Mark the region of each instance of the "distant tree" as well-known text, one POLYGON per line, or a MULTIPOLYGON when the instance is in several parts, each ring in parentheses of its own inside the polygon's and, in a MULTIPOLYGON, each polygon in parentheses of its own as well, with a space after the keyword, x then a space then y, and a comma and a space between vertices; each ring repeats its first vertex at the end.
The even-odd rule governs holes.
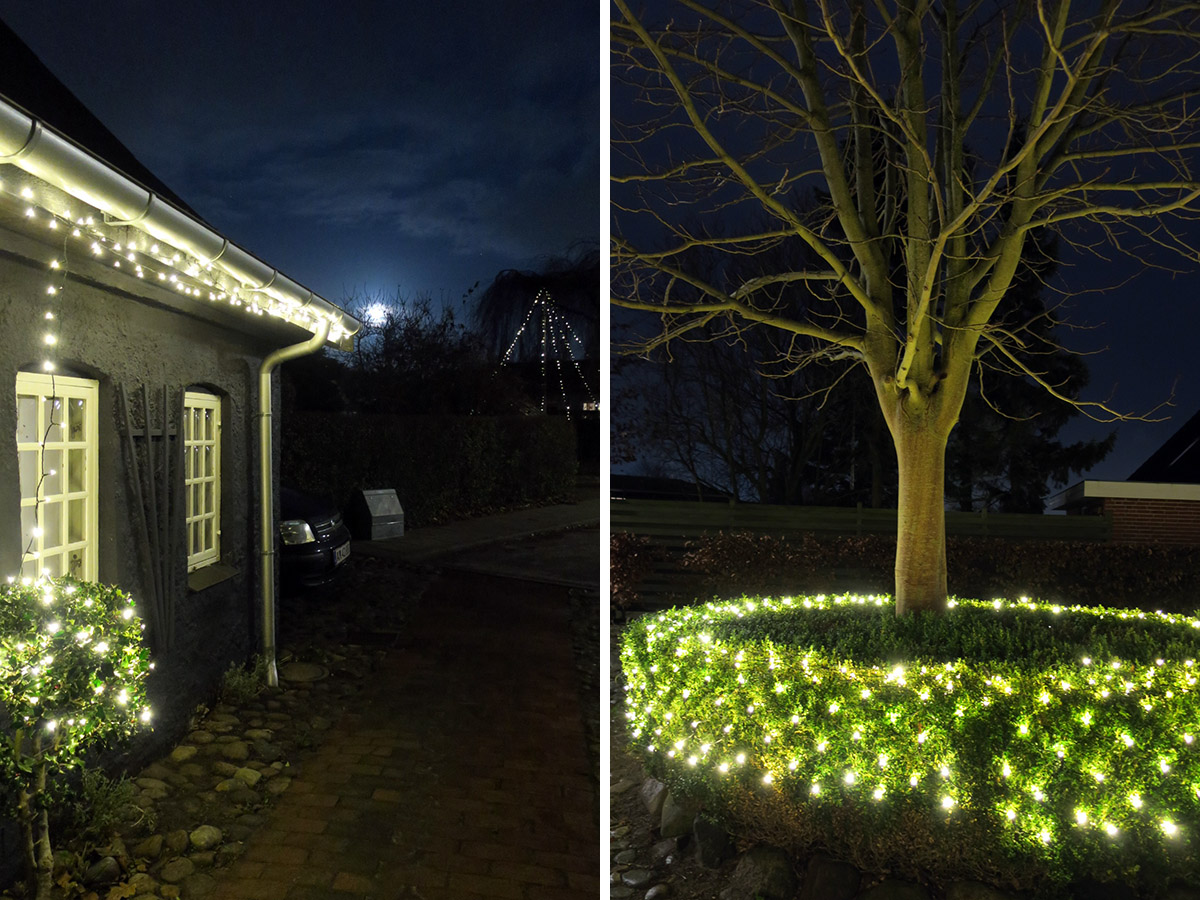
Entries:
POLYGON ((945 451, 979 360, 994 357, 1065 402, 1104 418, 1118 415, 1102 403, 1085 403, 1061 391, 1052 374, 1022 358, 1021 322, 1011 317, 1010 289, 1030 236, 1091 222, 1113 250, 1148 260, 1147 247, 1195 261, 1198 252, 1173 225, 1200 207, 1200 118, 1194 115, 1200 8, 1182 0, 1107 0, 1084 7, 1060 0, 840 2, 832 0, 744 0, 738 3, 658 0, 641 16, 624 0, 613 0, 614 108, 624 119, 614 124, 612 303, 658 316, 662 329, 640 347, 646 352, 722 320, 729 335, 758 326, 779 331, 781 345, 797 336, 795 365, 815 354, 864 366, 895 448, 898 467, 896 613, 946 607, 945 451), (691 250, 702 245, 730 259, 794 237, 809 245, 820 264, 743 280, 690 265, 691 250), (795 198, 810 191, 824 200, 812 215, 795 198), (808 291, 808 303, 790 306, 782 287, 808 291))
POLYGON ((480 295, 473 313, 473 321, 489 351, 498 359, 508 354, 511 362, 530 362, 539 359, 542 339, 540 312, 535 309, 535 303, 543 291, 556 313, 560 314, 578 339, 578 344, 572 341, 573 353, 594 359, 599 357, 600 259, 598 248, 593 245, 580 245, 563 256, 548 259, 538 270, 503 270, 480 295), (531 309, 535 312, 534 327, 528 327, 531 309))
MULTIPOLYGON (((404 414, 444 413, 461 415, 494 414, 519 411, 527 406, 516 381, 489 359, 480 338, 457 319, 449 307, 436 312, 431 297, 404 298, 397 295, 350 298, 345 307, 365 322, 353 351, 333 357, 341 367, 341 388, 348 409, 361 412, 404 414), (370 306, 371 317, 362 312, 370 306)), ((314 377, 334 373, 323 364, 319 364, 314 377)))

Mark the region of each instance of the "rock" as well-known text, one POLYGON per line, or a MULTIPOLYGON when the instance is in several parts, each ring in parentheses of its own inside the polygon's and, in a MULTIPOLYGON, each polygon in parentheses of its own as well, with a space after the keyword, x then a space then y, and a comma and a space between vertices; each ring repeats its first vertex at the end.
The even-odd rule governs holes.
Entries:
POLYGON ((180 897, 181 891, 180 887, 176 885, 160 885, 160 895, 167 900, 176 900, 180 897))
POLYGON ((236 819, 237 824, 250 828, 257 828, 266 823, 267 819, 265 815, 254 813, 244 813, 236 819))
POLYGON ((248 759, 250 754, 249 746, 243 741, 237 740, 221 746, 220 752, 226 759, 238 761, 243 761, 248 759))
POLYGON ((146 767, 141 773, 141 777, 157 779, 164 779, 172 770, 161 763, 157 762, 146 767))
POLYGON ((617 900, 626 900, 634 895, 633 889, 623 885, 616 885, 609 888, 608 896, 617 900))
POLYGON ((667 793, 666 785, 652 778, 647 778, 640 789, 639 794, 649 813, 652 820, 657 820, 661 818, 662 809, 667 793))
POLYGON ((159 834, 154 834, 143 840, 134 846, 132 851, 134 856, 152 859, 157 859, 162 852, 163 844, 163 836, 159 834))
POLYGON ((239 786, 228 792, 229 800, 237 805, 245 807, 258 805, 261 801, 260 796, 253 790, 246 787, 242 782, 235 780, 239 786))
POLYGON ((314 716, 309 719, 309 724, 312 729, 318 731, 324 731, 332 727, 332 722, 327 718, 320 716, 314 716))
POLYGON ((196 746, 184 744, 180 744, 170 753, 169 758, 172 762, 178 764, 185 763, 197 754, 198 750, 196 746))
POLYGON ((621 881, 627 886, 633 888, 642 888, 651 883, 654 877, 652 872, 644 869, 632 869, 621 874, 621 881))
POLYGON ((198 745, 210 744, 215 740, 215 736, 211 733, 207 731, 194 731, 188 735, 186 739, 189 744, 198 745))
POLYGON ((189 839, 191 846, 199 850, 207 850, 213 848, 221 842, 223 836, 221 830, 215 826, 207 825, 202 825, 193 830, 189 835, 189 839))
POLYGON ((233 777, 247 786, 252 787, 258 783, 263 776, 256 770, 244 767, 236 770, 233 777))
POLYGON ((291 783, 291 778, 288 776, 279 776, 268 782, 266 786, 266 791, 274 796, 282 793, 287 790, 291 783))
POLYGON ((637 786, 637 781, 628 777, 624 777, 616 783, 610 786, 610 793, 614 795, 619 795, 624 793, 632 788, 637 786))
POLYGON ((273 732, 269 729, 255 728, 250 728, 244 734, 245 738, 252 741, 264 741, 268 740, 273 736, 273 732))
POLYGON ((198 777, 204 774, 206 770, 200 764, 188 762, 180 766, 179 770, 179 774, 190 779, 198 777))
POLYGON ((692 832, 695 839, 697 861, 706 868, 718 868, 735 854, 735 849, 731 838, 724 828, 698 814, 693 821, 692 832))
POLYGON ((139 894, 155 894, 159 886, 157 881, 147 873, 139 872, 130 877, 127 884, 139 894))
POLYGON ((1020 900, 1022 894, 1004 891, 994 887, 975 881, 962 881, 952 883, 946 888, 945 900, 1020 900))
POLYGON ((165 846, 171 851, 177 853, 183 852, 189 846, 189 839, 186 830, 180 829, 168 833, 165 837, 165 846))
MULTIPOLYGON (((134 783, 139 787, 146 790, 161 791, 165 792, 169 789, 169 785, 164 781, 158 778, 144 777, 134 779, 134 783)), ((164 775, 170 775, 170 772, 165 772, 164 775)))
POLYGON ((94 886, 111 884, 117 882, 122 876, 121 866, 113 856, 105 856, 89 866, 82 876, 83 883, 88 886, 94 886))
POLYGON ((621 851, 615 855, 614 862, 623 865, 632 864, 637 859, 638 851, 634 849, 627 849, 621 851))
POLYGON ((921 885, 896 879, 885 879, 884 881, 876 885, 859 895, 858 900, 930 900, 928 891, 921 885))
POLYGON ((665 883, 660 883, 650 888, 645 895, 645 900, 661 900, 670 896, 671 890, 669 884, 665 883))
POLYGON ((235 790, 244 786, 238 779, 232 777, 223 780, 215 786, 215 791, 224 793, 235 790))
POLYGON ((675 793, 669 791, 663 803, 661 817, 660 832, 663 838, 678 837, 690 834, 692 830, 692 824, 699 810, 697 804, 687 798, 677 797, 675 793))
POLYGON ((140 893, 133 897, 133 900, 159 900, 159 895, 155 893, 140 893))
POLYGON ((798 900, 852 900, 857 893, 861 878, 859 871, 850 864, 834 860, 822 854, 817 854, 810 859, 798 900))
POLYGON ((160 878, 166 882, 177 884, 195 872, 195 864, 189 858, 177 857, 165 863, 159 873, 160 878))
POLYGON ((254 741, 253 748, 255 753, 263 762, 270 763, 279 759, 282 754, 282 748, 278 745, 264 740, 254 741))
POLYGON ((209 896, 215 891, 217 884, 216 880, 210 875, 203 873, 197 873, 186 878, 181 885, 181 895, 184 900, 195 900, 209 896))
POLYGON ((188 857, 196 866, 205 868, 210 867, 214 864, 215 858, 215 852, 210 850, 191 853, 188 857))
POLYGON ((241 840, 236 840, 231 842, 224 844, 217 849, 214 859, 214 864, 218 867, 224 867, 229 865, 244 853, 245 845, 241 840))
POLYGON ((233 776, 239 768, 231 763, 223 761, 214 761, 211 766, 211 770, 216 774, 227 778, 233 776))
POLYGON ((651 847, 651 855, 654 862, 667 861, 668 865, 673 859, 672 855, 679 849, 677 837, 668 839, 660 840, 651 847))
POLYGON ((728 895, 731 900, 753 900, 757 897, 767 900, 791 900, 796 890, 796 880, 791 860, 784 851, 774 847, 760 846, 747 851, 739 860, 728 890, 722 893, 722 897, 728 895))

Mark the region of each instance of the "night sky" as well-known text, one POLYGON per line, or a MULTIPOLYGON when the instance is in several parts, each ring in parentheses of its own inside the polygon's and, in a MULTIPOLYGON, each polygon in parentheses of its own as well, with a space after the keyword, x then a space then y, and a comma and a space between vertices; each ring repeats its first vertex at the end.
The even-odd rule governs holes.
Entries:
POLYGON ((317 2, 260 3, 213 0, 79 2, 0 0, 0 16, 133 153, 218 231, 327 299, 338 302, 353 292, 432 296, 454 306, 477 280, 484 288, 502 268, 529 268, 579 242, 599 240, 599 8, 591 2, 317 2))
MULTIPOLYGON (((1133 417, 1147 416, 1160 422, 1134 420, 1103 424, 1079 416, 1060 433, 1061 440, 1101 439, 1116 429, 1117 441, 1108 458, 1082 476, 1090 479, 1123 481, 1200 409, 1200 254, 1189 260, 1165 252, 1146 259, 1177 270, 1172 274, 1101 248, 1107 259, 1075 253, 1065 242, 1060 247, 1059 268, 1046 297, 1048 303, 1064 302, 1057 315, 1077 327, 1060 331, 1061 342, 1071 350, 1085 354, 1091 380, 1080 399, 1107 403, 1110 408, 1133 417)), ((611 100, 612 118, 629 122, 632 96, 627 85, 614 84, 611 100)), ((665 19, 680 14, 678 5, 649 2, 633 4, 635 11, 647 6, 665 19)), ((1200 217, 1183 226, 1192 248, 1200 248, 1200 217)), ((612 159, 614 174, 627 174, 620 159, 615 152, 612 159)), ((618 310, 617 323, 634 321, 633 313, 618 310)), ((621 471, 637 472, 636 464, 621 467, 621 471)), ((649 329, 642 317, 641 334, 649 329)), ((675 137, 686 147, 686 138, 675 137)), ((1069 484, 1081 479, 1072 475, 1069 484)))

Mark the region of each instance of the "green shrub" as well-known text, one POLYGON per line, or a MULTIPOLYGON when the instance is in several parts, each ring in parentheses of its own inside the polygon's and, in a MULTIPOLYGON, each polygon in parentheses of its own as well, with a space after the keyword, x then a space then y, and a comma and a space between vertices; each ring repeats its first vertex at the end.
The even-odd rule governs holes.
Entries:
POLYGON ((419 526, 468 517, 515 505, 552 502, 570 496, 577 469, 574 426, 564 418, 545 416, 409 416, 297 413, 284 423, 281 456, 282 482, 314 494, 328 495, 346 511, 356 491, 369 488, 394 487, 405 511, 406 525, 419 526))
POLYGON ((39 900, 49 897, 52 857, 49 830, 49 797, 66 771, 80 765, 86 751, 123 738, 150 721, 151 712, 146 703, 145 680, 151 665, 142 637, 143 626, 129 597, 115 587, 63 578, 22 579, 0 587, 0 704, 10 721, 0 733, 0 783, 6 786, 5 798, 21 824, 32 886, 39 900))
POLYGON ((249 666, 242 665, 232 662, 223 675, 220 690, 220 700, 233 705, 238 705, 248 702, 258 695, 266 684, 267 662, 266 658, 260 655, 254 657, 249 666))
POLYGON ((1196 853, 1200 832, 1200 619, 1128 610, 1014 602, 957 601, 945 614, 896 617, 888 597, 816 597, 715 603, 643 617, 627 630, 621 643, 629 734, 650 769, 676 788, 697 797, 742 835, 800 851, 831 845, 867 869, 903 871, 917 877, 969 877, 1046 891, 1085 874, 1162 888, 1168 878, 1200 876, 1196 853))

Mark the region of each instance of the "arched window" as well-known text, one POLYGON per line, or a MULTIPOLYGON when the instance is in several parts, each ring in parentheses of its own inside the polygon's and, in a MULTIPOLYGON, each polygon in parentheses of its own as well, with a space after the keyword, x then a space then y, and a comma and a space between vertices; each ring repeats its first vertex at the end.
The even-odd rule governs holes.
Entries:
POLYGON ((98 382, 77 377, 21 372, 16 377, 17 432, 16 437, 19 469, 22 547, 21 575, 29 577, 70 575, 85 580, 97 580, 97 497, 97 410, 98 382))
POLYGON ((220 509, 221 475, 220 460, 221 400, 217 395, 187 390, 184 396, 184 454, 185 504, 188 572, 217 562, 220 557, 220 509))

